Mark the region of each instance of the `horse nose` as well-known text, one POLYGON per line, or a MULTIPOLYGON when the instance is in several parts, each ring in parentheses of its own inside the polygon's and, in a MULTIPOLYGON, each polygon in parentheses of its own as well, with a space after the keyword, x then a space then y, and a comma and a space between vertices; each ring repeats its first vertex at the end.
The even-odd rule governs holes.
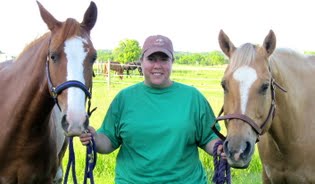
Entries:
POLYGON ((62 126, 64 130, 66 135, 69 136, 77 136, 81 135, 82 132, 87 129, 88 123, 89 125, 89 120, 87 115, 84 116, 80 118, 76 118, 74 119, 70 117, 68 116, 70 115, 64 115, 62 118, 62 126))
POLYGON ((65 132, 67 132, 69 125, 69 124, 66 119, 66 116, 68 115, 63 115, 61 121, 62 127, 65 132))
POLYGON ((236 143, 232 141, 226 140, 223 145, 224 152, 226 153, 228 160, 229 164, 233 167, 240 168, 245 168, 248 166, 248 162, 246 161, 250 160, 252 149, 252 145, 249 141, 245 141, 239 144, 236 144, 236 143))

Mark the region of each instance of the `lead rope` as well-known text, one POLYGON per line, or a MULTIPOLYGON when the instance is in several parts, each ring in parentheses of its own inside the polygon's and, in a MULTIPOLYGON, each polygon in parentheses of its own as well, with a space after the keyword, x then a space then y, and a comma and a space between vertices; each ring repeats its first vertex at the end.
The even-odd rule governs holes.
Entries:
POLYGON ((72 173, 73 183, 76 184, 77 184, 77 181, 75 167, 75 156, 73 146, 73 137, 69 137, 69 157, 67 166, 64 179, 64 184, 67 184, 69 172, 71 167, 72 167, 72 173))
POLYGON ((95 143, 93 136, 92 135, 92 140, 90 142, 87 146, 86 153, 86 163, 85 167, 84 184, 88 183, 87 182, 87 179, 90 179, 90 183, 93 184, 94 184, 94 180, 93 171, 95 167, 97 160, 97 153, 95 143))
MULTIPOLYGON (((90 184, 94 184, 93 170, 94 170, 96 163, 97 159, 97 155, 95 143, 93 136, 91 142, 87 145, 86 154, 86 156, 84 180, 83 184, 87 184, 87 180, 90 179, 90 184)), ((78 183, 77 180, 75 168, 75 156, 73 146, 73 137, 69 137, 69 159, 66 170, 64 180, 64 184, 67 184, 70 168, 72 168, 72 173, 73 183, 76 184, 78 183)))
MULTIPOLYGON (((94 184, 94 180, 93 171, 95 167, 97 159, 97 154, 94 137, 92 135, 92 139, 90 142, 86 147, 86 155, 85 168, 84 179, 83 184, 87 184, 87 180, 90 179, 90 184, 94 184)), ((71 167, 72 167, 72 173, 73 183, 76 184, 78 183, 77 180, 75 168, 75 156, 73 144, 73 137, 69 137, 69 157, 64 179, 64 184, 67 184, 69 172, 71 167)), ((87 111, 88 117, 91 117, 92 113, 98 108, 96 107, 91 110, 90 111, 91 104, 91 100, 89 97, 88 102, 88 106, 87 111)), ((92 88, 90 88, 90 92, 92 93, 92 88)), ((89 132, 86 129, 85 133, 89 132)))
POLYGON ((214 164, 214 172, 215 172, 213 177, 212 180, 215 184, 223 184, 226 182, 227 184, 231 184, 231 178, 230 167, 228 164, 226 159, 222 159, 221 156, 222 155, 218 155, 217 150, 219 145, 221 145, 224 143, 220 140, 215 143, 213 152, 214 164))

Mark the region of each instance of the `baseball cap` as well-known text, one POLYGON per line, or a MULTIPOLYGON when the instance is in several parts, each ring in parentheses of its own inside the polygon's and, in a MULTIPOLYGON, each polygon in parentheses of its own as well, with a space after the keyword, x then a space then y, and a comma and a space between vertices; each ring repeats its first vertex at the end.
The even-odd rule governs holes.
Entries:
POLYGON ((173 45, 171 41, 168 37, 160 35, 152 35, 154 36, 149 36, 145 41, 142 48, 142 56, 145 57, 146 57, 156 52, 161 52, 165 53, 168 57, 173 59, 173 45))

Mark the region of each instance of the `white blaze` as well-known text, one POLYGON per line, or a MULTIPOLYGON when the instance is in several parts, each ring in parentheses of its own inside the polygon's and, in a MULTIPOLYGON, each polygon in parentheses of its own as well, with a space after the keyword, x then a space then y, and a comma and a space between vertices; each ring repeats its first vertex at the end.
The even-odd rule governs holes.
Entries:
MULTIPOLYGON (((85 85, 84 74, 84 69, 83 64, 84 60, 88 53, 84 51, 84 43, 87 41, 80 37, 75 37, 66 41, 64 50, 68 61, 67 66, 67 81, 72 80, 76 80, 81 82, 85 85)), ((85 94, 82 89, 75 87, 72 87, 68 88, 68 106, 67 119, 74 122, 83 122, 81 121, 85 119, 85 94)))
POLYGON ((257 78, 257 76, 256 71, 252 68, 248 66, 243 66, 239 68, 233 73, 233 78, 237 81, 239 82, 240 92, 241 108, 242 114, 245 114, 247 103, 248 102, 249 90, 250 88, 257 78))

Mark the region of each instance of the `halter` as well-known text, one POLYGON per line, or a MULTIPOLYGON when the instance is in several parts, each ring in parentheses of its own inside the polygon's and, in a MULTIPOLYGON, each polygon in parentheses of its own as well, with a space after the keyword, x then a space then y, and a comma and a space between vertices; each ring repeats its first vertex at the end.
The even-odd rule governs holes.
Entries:
POLYGON ((219 132, 215 126, 215 124, 222 120, 238 119, 241 120, 251 126, 252 128, 258 135, 256 142, 260 141, 259 140, 259 136, 263 134, 265 128, 270 119, 272 120, 274 118, 275 114, 276 107, 275 92, 275 86, 283 92, 287 92, 284 88, 277 83, 272 77, 270 86, 271 90, 271 105, 269 109, 268 115, 263 123, 260 127, 256 124, 254 120, 244 114, 229 114, 221 116, 221 115, 224 111, 223 105, 222 107, 217 118, 216 119, 215 123, 211 126, 212 129, 218 137, 224 141, 226 138, 224 135, 219 132))
POLYGON ((90 93, 88 88, 81 82, 76 80, 70 80, 63 83, 55 87, 56 86, 53 86, 50 75, 49 66, 49 58, 47 55, 46 66, 46 74, 48 82, 48 86, 50 90, 52 96, 55 102, 58 106, 59 109, 61 110, 61 109, 58 102, 57 97, 62 91, 70 87, 76 87, 81 89, 89 99, 90 101, 91 97, 91 93, 90 93))

